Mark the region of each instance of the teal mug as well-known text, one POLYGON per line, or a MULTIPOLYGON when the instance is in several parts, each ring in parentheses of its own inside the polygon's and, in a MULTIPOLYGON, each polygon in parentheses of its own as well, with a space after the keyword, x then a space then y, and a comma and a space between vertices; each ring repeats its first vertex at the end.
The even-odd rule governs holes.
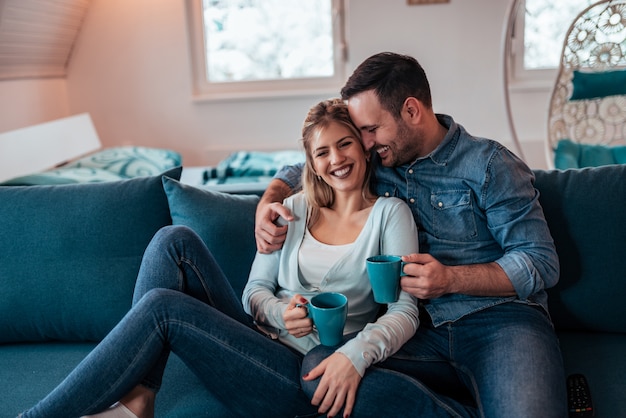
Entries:
POLYGON ((367 270, 374 296, 374 300, 378 303, 392 303, 397 301, 400 293, 400 277, 404 275, 403 268, 405 264, 402 261, 400 256, 388 255, 376 255, 366 259, 367 270))
POLYGON ((327 346, 337 346, 343 341, 343 333, 348 311, 348 301, 346 296, 340 293, 330 292, 325 293, 321 293, 311 298, 307 305, 308 311, 308 315, 312 320, 318 332, 321 344, 327 346))

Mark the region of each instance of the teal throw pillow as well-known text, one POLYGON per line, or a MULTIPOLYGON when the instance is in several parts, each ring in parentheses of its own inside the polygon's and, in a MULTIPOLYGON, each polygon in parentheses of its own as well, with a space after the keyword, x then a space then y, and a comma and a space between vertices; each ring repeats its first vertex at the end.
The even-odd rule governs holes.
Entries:
POLYGON ((618 70, 599 72, 584 72, 576 70, 573 73, 572 85, 573 83, 573 91, 570 100, 578 100, 585 99, 600 98, 609 96, 626 94, 626 70, 618 70))
POLYGON ((561 170, 572 168, 595 167, 614 164, 622 164, 626 163, 626 146, 610 146, 599 144, 580 144, 567 139, 563 139, 558 142, 554 156, 555 168, 561 170))
POLYGON ((615 160, 611 148, 605 145, 593 144, 581 144, 580 167, 594 167, 606 165, 615 164, 615 160))
POLYGON ((207 173, 209 178, 217 178, 223 181, 229 178, 271 176, 275 175, 278 170, 285 166, 304 162, 305 158, 304 152, 285 150, 286 151, 265 152, 245 151, 241 151, 233 153, 223 160, 214 168, 207 173))
POLYGON ((616 164, 626 164, 626 146, 613 146, 612 149, 613 156, 616 164))
POLYGON ((580 144, 574 142, 568 139, 563 139, 559 141, 555 150, 554 157, 555 168, 562 170, 572 168, 579 168, 580 152, 580 144))
MULTIPOLYGON (((65 341, 97 341, 103 338, 130 308, 135 281, 144 251, 152 236, 164 226, 172 223, 160 175, 112 182, 30 187, 0 187, 0 251, 2 255, 0 266, 0 343, 58 340, 65 341)), ((181 167, 165 172, 170 177, 180 177, 181 167)))
POLYGON ((203 240, 228 278, 237 294, 241 295, 248 278, 251 265, 256 253, 256 244, 254 234, 255 211, 259 199, 258 195, 233 195, 190 186, 167 177, 163 177, 163 185, 169 204, 172 221, 173 225, 185 225, 194 230, 203 240))

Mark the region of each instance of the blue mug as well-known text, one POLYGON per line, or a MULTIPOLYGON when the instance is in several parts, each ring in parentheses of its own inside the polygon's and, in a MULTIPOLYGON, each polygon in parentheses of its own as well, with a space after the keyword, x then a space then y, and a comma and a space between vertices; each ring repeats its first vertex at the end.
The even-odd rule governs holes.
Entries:
POLYGON ((388 255, 378 255, 367 258, 366 262, 367 270, 374 296, 374 300, 378 303, 391 303, 397 301, 400 293, 400 277, 404 275, 403 270, 404 263, 402 261, 400 256, 388 255))
POLYGON ((308 315, 312 320, 318 332, 321 344, 327 346, 337 346, 343 341, 343 333, 348 311, 348 301, 346 296, 340 293, 330 292, 325 293, 321 293, 311 298, 307 306, 308 310, 308 315))

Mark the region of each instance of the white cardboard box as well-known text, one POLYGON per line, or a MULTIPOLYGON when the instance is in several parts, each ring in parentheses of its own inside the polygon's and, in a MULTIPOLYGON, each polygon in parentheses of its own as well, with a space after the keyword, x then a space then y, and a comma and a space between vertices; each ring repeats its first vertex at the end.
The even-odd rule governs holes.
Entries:
POLYGON ((101 148, 101 143, 88 112, 77 115, 60 119, 0 134, 0 182, 16 177, 43 171, 101 148))

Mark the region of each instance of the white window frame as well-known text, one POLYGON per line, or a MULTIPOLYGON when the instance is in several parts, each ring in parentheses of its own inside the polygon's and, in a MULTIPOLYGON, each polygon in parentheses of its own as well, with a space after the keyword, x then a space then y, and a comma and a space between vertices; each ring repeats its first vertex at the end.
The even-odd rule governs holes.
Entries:
POLYGON ((528 70, 524 68, 524 20, 525 14, 523 0, 515 21, 515 28, 513 34, 511 53, 511 87, 516 88, 530 89, 534 88, 539 89, 549 89, 554 83, 558 68, 548 68, 540 70, 528 70))
POLYGON ((345 9, 348 0, 332 0, 334 75, 330 77, 306 78, 259 81, 209 82, 206 76, 206 55, 202 0, 186 0, 193 83, 193 99, 197 101, 228 100, 259 98, 266 98, 331 94, 336 95, 345 81, 347 62, 346 17, 345 9))
MULTIPOLYGON (((517 6, 517 11, 512 32, 510 56, 505 58, 510 60, 509 73, 509 86, 513 91, 518 90, 529 91, 536 90, 547 91, 551 90, 554 85, 558 72, 558 67, 542 69, 528 69, 524 68, 524 60, 525 48, 524 44, 525 22, 525 0, 520 0, 517 6)), ((561 54, 562 48, 557 53, 561 54)))
POLYGON ((524 60, 525 48, 524 44, 525 22, 525 1, 521 0, 514 24, 514 28, 512 34, 510 63, 511 61, 510 72, 511 88, 515 89, 532 90, 536 89, 543 90, 547 90, 551 88, 557 75, 558 68, 536 69, 524 69, 524 60))

